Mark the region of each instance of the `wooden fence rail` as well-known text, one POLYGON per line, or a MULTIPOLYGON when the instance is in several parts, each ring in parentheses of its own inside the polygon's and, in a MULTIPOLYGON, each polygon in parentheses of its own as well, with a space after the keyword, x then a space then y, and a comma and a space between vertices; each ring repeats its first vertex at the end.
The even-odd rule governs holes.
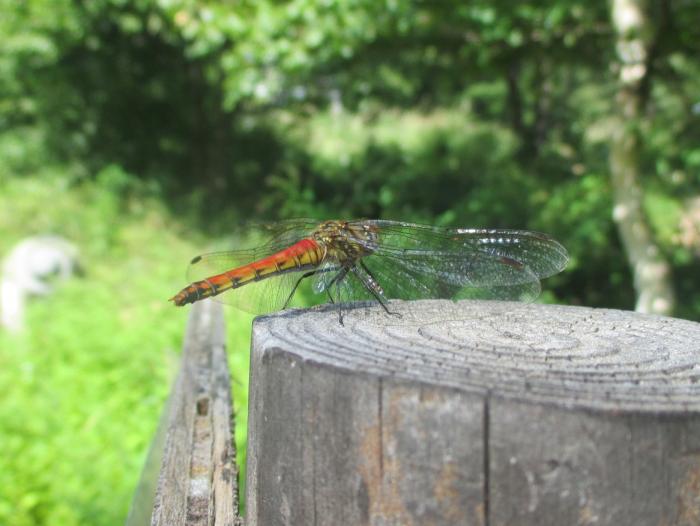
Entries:
MULTIPOLYGON (((300 525, 477 525, 481 526, 666 525, 700 526, 700 323, 612 310, 493 302, 391 302, 397 316, 387 316, 380 308, 358 305, 345 310, 343 326, 333 308, 285 312, 256 319, 253 329, 248 432, 246 522, 249 526, 300 525)), ((229 418, 231 414, 221 315, 213 304, 195 305, 188 333, 182 372, 171 397, 157 493, 149 509, 152 524, 239 524, 229 418), (188 358, 188 349, 209 349, 198 358, 188 358)))
POLYGON ((228 366, 226 357, 224 319, 220 304, 204 301, 193 306, 185 339, 181 367, 162 418, 160 428, 154 441, 127 521, 127 526, 151 525, 156 526, 235 526, 243 523, 238 515, 237 471, 233 435, 232 407, 228 366))

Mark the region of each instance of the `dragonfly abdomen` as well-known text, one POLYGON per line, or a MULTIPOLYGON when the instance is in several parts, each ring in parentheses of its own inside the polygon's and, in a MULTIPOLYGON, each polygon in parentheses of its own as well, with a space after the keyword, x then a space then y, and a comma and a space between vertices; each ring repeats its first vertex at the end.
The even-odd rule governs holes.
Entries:
MULTIPOLYGON (((283 250, 262 259, 195 282, 183 289, 171 299, 176 305, 180 306, 223 293, 228 290, 238 288, 246 284, 288 272, 295 271, 300 271, 317 267, 325 257, 325 249, 312 239, 306 238, 283 250)), ((198 263, 196 257, 192 264, 198 263)))

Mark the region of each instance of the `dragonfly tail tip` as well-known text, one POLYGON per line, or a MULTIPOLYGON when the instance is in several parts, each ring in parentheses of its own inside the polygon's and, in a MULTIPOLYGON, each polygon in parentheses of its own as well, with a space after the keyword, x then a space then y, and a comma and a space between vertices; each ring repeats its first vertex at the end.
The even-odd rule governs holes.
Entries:
POLYGON ((178 297, 178 295, 177 295, 168 299, 169 302, 173 302, 174 306, 183 306, 184 304, 184 302, 180 301, 178 297))

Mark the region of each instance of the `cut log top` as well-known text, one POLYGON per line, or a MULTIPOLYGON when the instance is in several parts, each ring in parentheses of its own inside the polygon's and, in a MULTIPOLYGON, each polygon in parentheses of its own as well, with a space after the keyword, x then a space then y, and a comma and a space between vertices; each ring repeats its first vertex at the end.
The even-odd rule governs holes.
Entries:
POLYGON ((401 316, 389 316, 375 305, 344 309, 344 325, 339 324, 337 311, 329 307, 277 314, 255 321, 251 359, 247 492, 247 526, 287 524, 427 525, 530 526, 594 525, 639 526, 666 524, 693 526, 700 524, 700 370, 700 323, 620 311, 517 303, 424 301, 390 303, 390 308, 401 316))
POLYGON ((434 301, 402 302, 391 302, 392 317, 379 308, 360 305, 343 311, 344 325, 339 324, 338 311, 328 306, 304 311, 289 311, 256 319, 253 336, 258 348, 271 352, 277 350, 297 355, 299 359, 344 370, 456 388, 466 392, 596 410, 674 413, 700 410, 700 323, 623 311, 562 306, 480 301, 434 301))

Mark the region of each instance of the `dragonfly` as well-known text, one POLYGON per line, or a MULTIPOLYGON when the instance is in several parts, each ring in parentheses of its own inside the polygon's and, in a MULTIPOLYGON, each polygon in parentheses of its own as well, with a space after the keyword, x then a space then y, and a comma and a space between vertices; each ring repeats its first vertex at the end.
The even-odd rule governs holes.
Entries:
POLYGON ((527 230, 481 229, 430 226, 389 220, 334 220, 324 221, 301 219, 280 222, 263 228, 265 239, 252 249, 217 252, 197 256, 191 261, 188 272, 190 284, 170 299, 178 307, 211 297, 255 314, 262 314, 287 308, 302 282, 310 280, 313 293, 325 295, 331 303, 340 305, 352 300, 376 300, 389 315, 391 299, 489 299, 534 301, 541 292, 540 280, 558 273, 565 268, 569 258, 565 247, 547 234, 527 230))

